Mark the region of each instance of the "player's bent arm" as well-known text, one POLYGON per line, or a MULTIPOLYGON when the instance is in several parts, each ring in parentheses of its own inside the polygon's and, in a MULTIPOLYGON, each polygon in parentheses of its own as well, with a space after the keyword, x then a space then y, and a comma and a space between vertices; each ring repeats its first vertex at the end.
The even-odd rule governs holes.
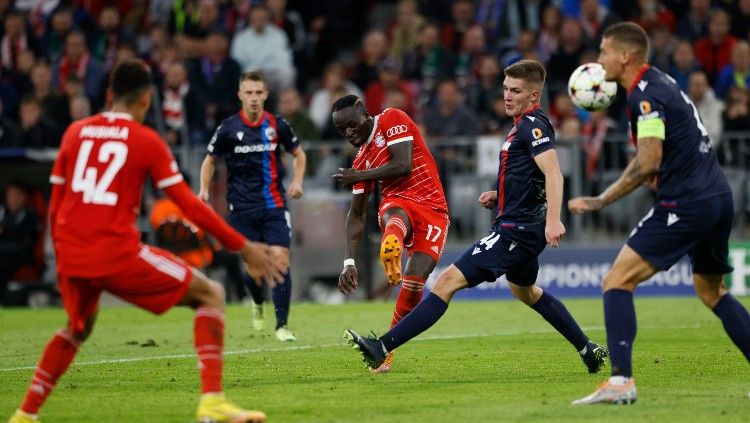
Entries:
POLYGON ((388 150, 391 155, 391 159, 385 164, 376 168, 357 172, 357 182, 377 180, 402 176, 411 172, 412 168, 412 151, 413 141, 409 140, 393 144, 388 146, 388 150))
POLYGON ((66 185, 62 184, 52 184, 52 189, 50 201, 49 212, 50 235, 54 240, 55 234, 56 216, 62 203, 66 190, 66 185))
POLYGON ((547 221, 561 221, 561 209, 563 190, 563 179, 559 165, 556 152, 553 148, 533 157, 536 163, 545 176, 545 188, 547 199, 547 221))
POLYGON ((628 165, 619 179, 612 184, 602 193, 597 198, 601 203, 601 207, 611 204, 634 190, 649 178, 657 173, 661 165, 663 150, 663 139, 656 137, 646 137, 638 139, 637 152, 636 156, 628 165))
POLYGON ((298 147, 289 153, 294 157, 293 166, 293 175, 292 184, 297 184, 301 189, 303 182, 304 176, 306 168, 306 155, 302 147, 298 147))
POLYGON ((215 171, 215 163, 217 159, 216 157, 209 154, 207 154, 201 166, 200 175, 200 186, 199 197, 205 201, 208 200, 209 188, 211 182, 213 178, 215 171))
POLYGON ((346 234, 345 251, 347 260, 355 258, 358 251, 360 242, 364 231, 367 201, 369 197, 369 193, 358 193, 353 195, 350 209, 347 215, 345 230, 346 234))
POLYGON ((240 251, 243 247, 245 243, 245 238, 228 224, 215 212, 208 206, 197 198, 185 182, 180 182, 165 188, 164 189, 165 193, 170 197, 185 214, 188 219, 213 236, 228 249, 232 251, 240 251))

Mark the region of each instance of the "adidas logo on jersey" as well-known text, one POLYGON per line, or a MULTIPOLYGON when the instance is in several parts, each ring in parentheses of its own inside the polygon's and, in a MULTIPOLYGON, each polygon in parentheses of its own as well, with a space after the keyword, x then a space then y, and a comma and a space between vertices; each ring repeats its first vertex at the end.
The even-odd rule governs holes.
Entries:
POLYGON ((259 144, 249 145, 235 146, 234 151, 235 154, 240 153, 249 153, 260 152, 275 151, 277 144, 273 143, 267 144, 259 144))
POLYGON ((674 213, 669 213, 667 217, 667 226, 670 226, 680 220, 678 216, 674 213))
POLYGON ((244 133, 245 132, 237 132, 236 134, 238 139, 241 140, 243 139, 244 133))

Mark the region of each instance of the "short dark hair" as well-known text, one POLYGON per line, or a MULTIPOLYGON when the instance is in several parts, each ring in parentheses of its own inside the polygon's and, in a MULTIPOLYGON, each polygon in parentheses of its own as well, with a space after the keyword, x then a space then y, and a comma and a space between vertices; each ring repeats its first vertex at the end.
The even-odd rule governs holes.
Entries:
POLYGON ((356 107, 359 103, 364 109, 364 104, 358 96, 350 94, 339 98, 333 103, 332 108, 332 112, 336 112, 343 109, 350 107, 356 107))
POLYGON ((637 53, 645 63, 647 60, 650 48, 650 43, 648 35, 642 27, 637 24, 630 22, 621 22, 610 26, 603 32, 603 39, 611 39, 613 42, 632 49, 637 53))
POLYGON ((262 72, 256 71, 250 71, 242 74, 239 79, 239 86, 243 82, 248 80, 258 82, 262 82, 267 89, 268 86, 265 77, 262 72))
POLYGON ((505 76, 513 78, 517 78, 533 84, 539 86, 540 91, 544 84, 546 76, 546 72, 544 67, 539 61, 528 59, 523 59, 505 68, 504 71, 505 76))
POLYGON ((150 89, 151 85, 151 72, 141 60, 127 60, 114 67, 110 81, 110 89, 113 97, 113 101, 120 102, 127 104, 132 104, 142 95, 144 91, 150 89))

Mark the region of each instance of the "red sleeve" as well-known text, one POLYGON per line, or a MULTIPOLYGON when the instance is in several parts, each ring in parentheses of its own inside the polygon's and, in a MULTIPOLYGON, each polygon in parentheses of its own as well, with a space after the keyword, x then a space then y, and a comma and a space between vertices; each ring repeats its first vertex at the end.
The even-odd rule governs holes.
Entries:
POLYGON ((195 195, 186 183, 180 182, 164 188, 164 190, 167 194, 185 214, 188 219, 213 236, 228 249, 232 251, 239 251, 245 243, 246 239, 223 220, 220 216, 199 199, 195 195))
POLYGON ((416 126, 406 113, 398 109, 394 109, 388 108, 381 116, 379 124, 385 137, 385 141, 388 146, 407 141, 413 141, 416 130, 416 126))
POLYGON ((66 166, 71 134, 73 131, 72 126, 64 133, 59 150, 50 175, 49 180, 52 186, 49 210, 49 215, 50 233, 53 239, 55 235, 56 216, 65 194, 68 181, 66 179, 66 166))
POLYGON ((168 187, 182 182, 183 178, 178 166, 171 152, 164 141, 152 130, 146 129, 148 135, 144 134, 152 139, 151 146, 149 167, 150 175, 156 186, 160 189, 164 189, 168 187))
MULTIPOLYGON (((352 194, 369 194, 374 188, 374 181, 364 181, 356 183, 352 186, 352 194)), ((364 162, 365 162, 364 156, 366 155, 364 151, 360 151, 356 157, 353 163, 352 167, 357 170, 365 170, 364 162)))

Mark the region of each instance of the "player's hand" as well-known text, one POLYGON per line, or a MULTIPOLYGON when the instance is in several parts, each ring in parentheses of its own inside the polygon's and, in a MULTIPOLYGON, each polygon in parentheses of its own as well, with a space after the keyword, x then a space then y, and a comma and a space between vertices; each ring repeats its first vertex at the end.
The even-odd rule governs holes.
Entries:
POLYGON ((351 185, 357 182, 359 182, 358 177, 358 170, 351 168, 339 168, 339 173, 332 175, 332 178, 343 185, 351 185))
POLYGON ((297 183, 293 181, 290 185, 287 190, 287 197, 292 199, 296 199, 300 198, 303 194, 303 188, 302 183, 297 183))
POLYGON ((198 196, 202 201, 207 202, 209 201, 209 194, 208 190, 200 190, 200 193, 199 191, 198 196))
POLYGON ((585 212, 593 211, 597 211, 604 207, 604 202, 598 197, 576 197, 568 201, 568 207, 570 211, 574 214, 581 214, 585 212))
POLYGON ((338 287, 340 291, 344 294, 351 294, 355 292, 358 286, 358 275, 357 270, 355 266, 345 266, 341 273, 339 277, 338 287))
POLYGON ((555 221, 547 221, 545 228, 545 236, 547 243, 551 246, 555 248, 559 247, 561 241, 566 232, 565 228, 563 224, 559 219, 555 221))
POLYGON ((479 204, 483 207, 487 209, 493 209, 497 206, 497 202, 498 198, 497 195, 497 191, 487 191, 480 194, 478 200, 479 204))
POLYGON ((245 264, 246 269, 251 278, 256 281, 264 280, 272 287, 284 282, 284 276, 288 270, 289 265, 288 260, 285 255, 273 255, 269 245, 251 241, 247 241, 240 252, 240 254, 245 264))

